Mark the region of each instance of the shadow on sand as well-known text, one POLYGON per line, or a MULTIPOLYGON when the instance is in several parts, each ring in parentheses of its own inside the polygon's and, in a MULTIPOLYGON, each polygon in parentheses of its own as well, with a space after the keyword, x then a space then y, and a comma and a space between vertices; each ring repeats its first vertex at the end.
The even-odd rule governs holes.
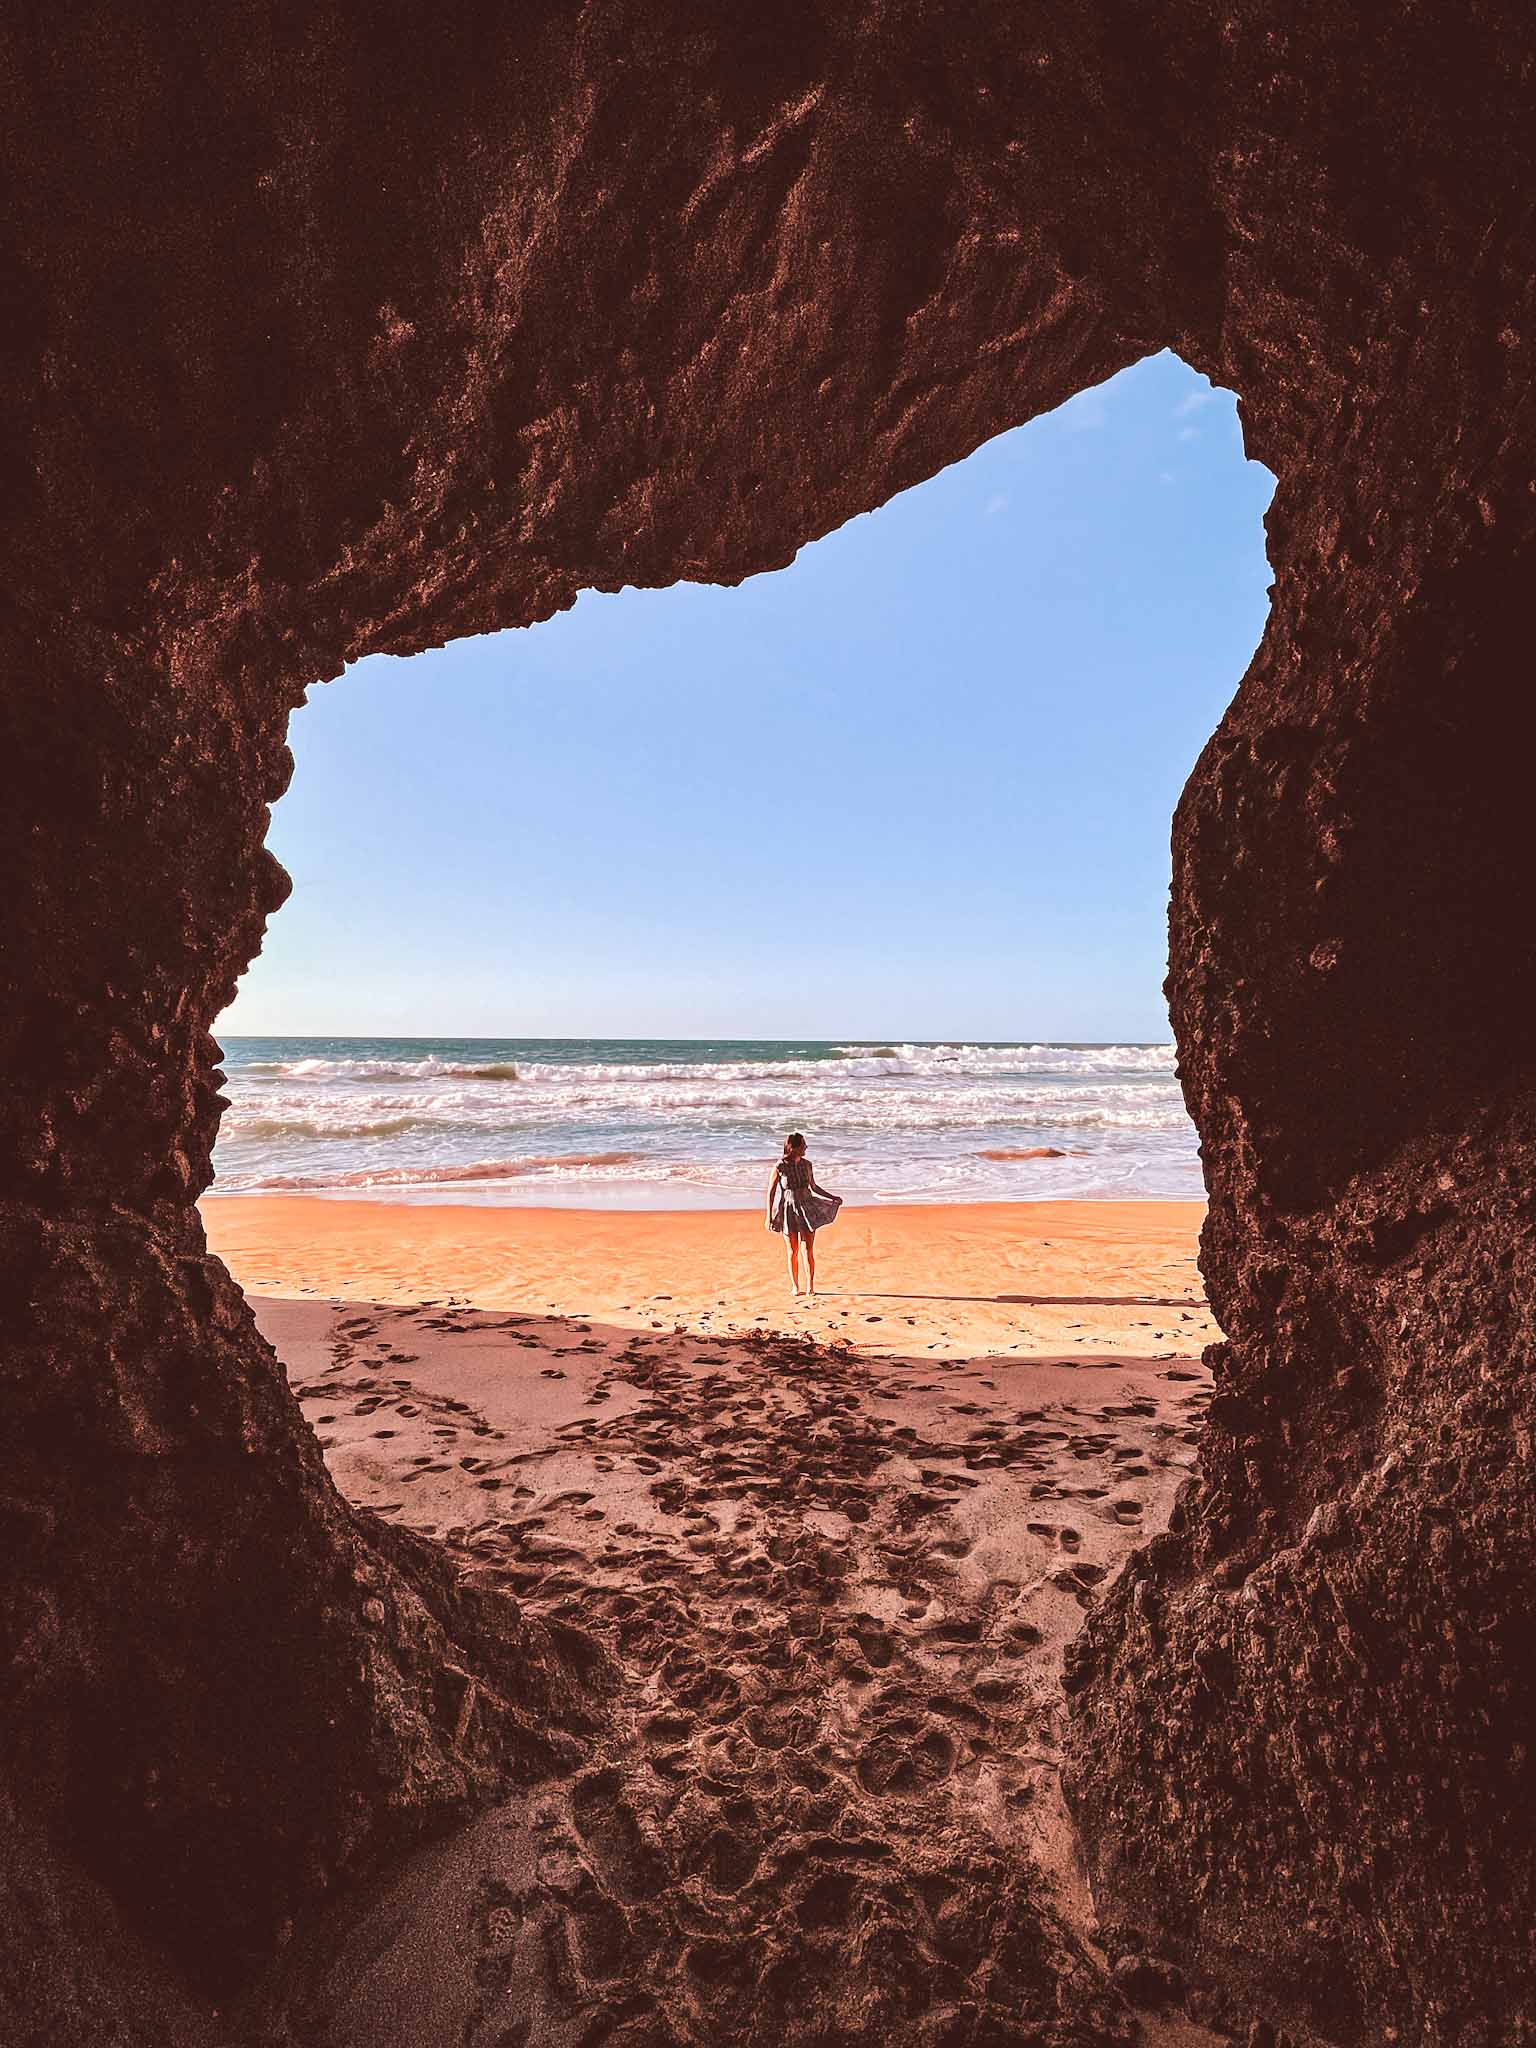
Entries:
POLYGON ((982 1303, 1042 1307, 1128 1307, 1141 1306, 1188 1309, 1209 1307, 1204 1297, 1104 1296, 1074 1297, 1031 1294, 961 1295, 930 1293, 886 1293, 818 1288, 818 1299, 832 1297, 835 1292, 842 1299, 877 1301, 943 1301, 959 1303, 982 1303))

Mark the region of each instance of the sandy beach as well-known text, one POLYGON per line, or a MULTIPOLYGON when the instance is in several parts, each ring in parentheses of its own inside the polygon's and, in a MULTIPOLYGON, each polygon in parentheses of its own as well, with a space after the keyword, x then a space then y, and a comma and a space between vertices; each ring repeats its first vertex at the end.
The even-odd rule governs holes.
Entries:
MULTIPOLYGON (((829 1938, 854 2002, 871 1994, 842 1934, 902 1877, 902 1995, 931 1999, 946 1967, 932 1915, 997 1886, 1103 1967, 1058 1790, 1061 1650, 1132 1548, 1163 1524, 1194 1449, 1208 1383, 1199 1352, 1217 1334, 1200 1295, 1196 1204, 979 1205, 852 1212, 822 1237, 824 1293, 814 1304, 790 1301, 779 1248, 756 1215, 595 1213, 231 1198, 204 1205, 210 1240, 245 1286, 348 1498, 448 1543, 469 1575, 513 1593, 529 1615, 593 1631, 623 1671, 615 1739, 594 1770, 466 1837, 454 1863, 412 1866, 380 1914, 500 1888, 516 1907, 517 1953, 498 1962, 507 2009, 541 2041, 563 2042, 615 1972, 729 2037, 748 2021, 735 1971, 676 1970, 680 1942, 746 1945, 753 1982, 829 1938), (642 1937, 632 1909, 641 1893, 664 1900, 642 1937), (550 1942, 579 1961, 551 1977, 550 1942), (531 1865, 508 1844, 543 1844, 531 1865)), ((347 1967, 345 2011, 317 1989, 309 2017, 340 2044, 398 2037, 398 1986, 367 1918, 347 1967)), ((481 1999, 485 1956, 445 1928, 438 2025, 481 1999)), ((995 1914, 970 1939, 1007 1997, 1004 1924, 995 1914)))
POLYGON ((1135 1358, 1153 1364, 1161 1354, 1195 1353, 1218 1334, 1206 1315, 1195 1258, 1203 1205, 1183 1202, 905 1205, 849 1209, 818 1241, 818 1299, 797 1303, 790 1297, 780 1242, 764 1231, 760 1213, 737 1211, 641 1212, 453 1206, 273 1196, 208 1198, 202 1208, 210 1243, 251 1295, 403 1305, 427 1301, 599 1320, 627 1329, 685 1328, 718 1335, 768 1327, 820 1339, 843 1338, 877 1355, 1135 1358))

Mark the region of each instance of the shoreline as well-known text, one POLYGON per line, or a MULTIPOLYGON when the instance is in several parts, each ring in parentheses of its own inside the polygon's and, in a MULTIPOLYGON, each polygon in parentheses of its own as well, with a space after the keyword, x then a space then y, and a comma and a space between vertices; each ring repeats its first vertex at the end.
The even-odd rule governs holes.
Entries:
MULTIPOLYGON (((405 1185, 305 1187, 208 1188, 196 1205, 296 1201, 404 1209, 452 1208, 515 1215, 543 1213, 597 1218, 610 1216, 677 1217, 760 1215, 762 1200, 744 1201, 659 1199, 654 1202, 622 1200, 539 1201, 514 1198, 469 1199, 458 1184, 421 1183, 405 1185)), ((892 1196, 845 1203, 845 1213, 1011 1209, 1062 1208, 1167 1208, 1205 1211, 1206 1197, 1165 1196, 983 1195, 959 1201, 939 1201, 923 1196, 892 1196)), ((775 1161, 763 1160, 764 1184, 775 1161)))
POLYGON ((1183 1101, 1172 1044, 920 1041, 332 1038, 307 1036, 261 1042, 231 1038, 222 1064, 228 1108, 220 1127, 215 1193, 670 1210, 753 1207, 792 1127, 819 1133, 811 1149, 847 1201, 927 1206, 962 1201, 1204 1199, 1196 1134, 1183 1101))

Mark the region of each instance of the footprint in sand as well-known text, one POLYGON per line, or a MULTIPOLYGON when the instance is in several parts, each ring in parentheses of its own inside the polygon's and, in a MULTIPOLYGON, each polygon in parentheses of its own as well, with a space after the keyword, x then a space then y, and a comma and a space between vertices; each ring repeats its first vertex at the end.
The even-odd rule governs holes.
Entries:
POLYGON ((1005 1627, 998 1654, 1005 1660, 1024 1656, 1041 1645, 1044 1640, 1043 1631, 1036 1625, 1025 1622, 1017 1622, 1005 1627))
POLYGON ((626 1903, 638 1904, 662 1891, 668 1877, 660 1855, 646 1842, 634 1812, 623 1797, 624 1776, 617 1770, 604 1768, 576 1781, 571 1798, 572 1821, 597 1877, 607 1890, 626 1903))
POLYGON ((896 1648, 894 1640, 882 1628, 866 1626, 855 1631, 855 1638, 866 1662, 877 1670, 887 1669, 895 1658, 896 1648))
POLYGON ((731 1802, 725 1811, 729 1823, 707 1839, 704 1850, 706 1879, 714 1890, 726 1894, 739 1893, 756 1874, 760 1859, 760 1846, 746 1835, 745 1829, 751 1823, 730 1819, 730 1807, 748 1802, 731 1802))

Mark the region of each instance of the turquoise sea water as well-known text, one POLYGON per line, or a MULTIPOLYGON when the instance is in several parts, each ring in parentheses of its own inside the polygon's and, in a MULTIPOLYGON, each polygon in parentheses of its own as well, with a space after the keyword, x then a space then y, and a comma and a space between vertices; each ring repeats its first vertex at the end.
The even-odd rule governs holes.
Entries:
POLYGON ((229 1107, 215 1154, 215 1192, 296 1192, 399 1200, 665 1208, 755 1206, 787 1129, 805 1131, 821 1181, 855 1203, 1202 1196, 1194 1131, 1183 1109, 1170 1045, 953 1044, 557 1039, 229 1038, 224 1041, 229 1107))

